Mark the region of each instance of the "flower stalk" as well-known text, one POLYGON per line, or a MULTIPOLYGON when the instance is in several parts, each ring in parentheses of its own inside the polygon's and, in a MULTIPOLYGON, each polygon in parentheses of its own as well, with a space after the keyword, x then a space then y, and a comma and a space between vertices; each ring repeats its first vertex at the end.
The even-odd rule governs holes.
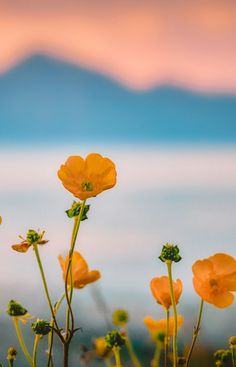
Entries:
POLYGON ((29 353, 24 341, 20 328, 19 323, 18 317, 12 317, 15 328, 19 343, 23 353, 31 366, 33 367, 33 362, 32 358, 29 353))
POLYGON ((123 367, 121 363, 120 354, 120 347, 113 347, 112 349, 114 354, 116 363, 116 367, 123 367))
POLYGON ((170 289, 171 299, 173 310, 174 320, 174 324, 173 343, 173 367, 177 367, 177 360, 178 356, 177 345, 177 332, 178 324, 177 315, 177 311, 175 297, 173 285, 172 270, 172 261, 170 260, 166 260, 166 262, 168 273, 170 289))
POLYGON ((186 363, 186 367, 188 367, 190 362, 190 361, 193 351, 198 335, 199 334, 202 317, 204 301, 205 300, 201 299, 198 316, 197 323, 198 324, 194 327, 194 331, 192 340, 191 344, 187 357, 186 363))
POLYGON ((41 339, 41 335, 37 334, 35 336, 33 351, 33 367, 37 367, 37 351, 40 339, 41 339))
POLYGON ((168 308, 166 311, 166 333, 164 342, 165 348, 164 362, 164 366, 167 367, 168 359, 169 340, 169 319, 170 315, 169 310, 168 308))
POLYGON ((128 334, 127 330, 125 330, 126 340, 126 346, 132 362, 134 367, 141 367, 141 364, 134 350, 133 345, 128 334))
POLYGON ((154 357, 151 363, 151 367, 159 367, 161 353, 162 347, 160 342, 158 340, 156 343, 155 354, 154 352, 154 357))

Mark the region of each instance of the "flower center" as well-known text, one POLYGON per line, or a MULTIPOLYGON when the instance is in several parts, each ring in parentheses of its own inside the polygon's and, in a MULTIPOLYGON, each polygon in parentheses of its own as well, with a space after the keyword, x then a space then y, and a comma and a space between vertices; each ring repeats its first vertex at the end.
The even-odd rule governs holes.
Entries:
POLYGON ((212 293, 216 294, 219 293, 220 289, 220 287, 219 283, 216 279, 212 278, 213 279, 209 279, 209 283, 210 287, 212 293))
POLYGON ((91 182, 87 181, 86 181, 84 182, 83 182, 81 186, 82 186, 82 190, 85 191, 89 192, 93 191, 93 186, 91 182))

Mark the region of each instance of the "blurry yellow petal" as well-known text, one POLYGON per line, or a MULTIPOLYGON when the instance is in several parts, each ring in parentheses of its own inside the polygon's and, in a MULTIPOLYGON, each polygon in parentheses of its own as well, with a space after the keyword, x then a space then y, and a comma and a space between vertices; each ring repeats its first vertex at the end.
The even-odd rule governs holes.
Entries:
POLYGON ((213 271, 217 273, 219 275, 224 275, 236 272, 236 260, 231 256, 223 253, 219 253, 208 258, 211 262, 213 266, 213 271))
POLYGON ((30 244, 26 242, 23 242, 19 244, 12 245, 12 249, 18 252, 24 253, 27 252, 27 251, 31 245, 30 244))

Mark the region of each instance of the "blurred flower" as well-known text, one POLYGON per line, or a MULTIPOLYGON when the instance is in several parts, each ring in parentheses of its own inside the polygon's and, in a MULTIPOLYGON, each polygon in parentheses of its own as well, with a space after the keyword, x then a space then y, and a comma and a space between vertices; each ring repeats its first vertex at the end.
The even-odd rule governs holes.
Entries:
POLYGON ((115 311, 114 312, 112 316, 112 320, 114 325, 118 326, 123 327, 128 323, 129 317, 128 312, 124 310, 120 309, 119 309, 115 311))
POLYGON ((97 337, 93 342, 95 349, 95 351, 98 357, 103 358, 108 357, 106 356, 110 353, 110 349, 107 346, 107 344, 105 340, 105 337, 97 337))
POLYGON ((216 351, 213 356, 214 356, 215 361, 225 362, 230 361, 231 361, 232 357, 231 351, 229 350, 224 349, 220 349, 216 351))
POLYGON ((67 160, 64 165, 61 166, 58 172, 58 176, 62 183, 65 188, 69 191, 76 197, 82 200, 92 197, 97 195, 103 191, 112 188, 116 183, 116 172, 115 165, 110 159, 103 157, 99 154, 91 153, 84 159, 79 156, 70 156, 67 160))
MULTIPOLYGON (((156 333, 159 332, 166 333, 167 325, 167 320, 165 319, 155 320, 150 316, 146 316, 144 319, 144 323, 151 334, 151 335, 156 333)), ((170 317, 169 320, 169 335, 172 336, 173 336, 174 330, 174 317, 170 317)), ((177 318, 177 325, 178 329, 182 326, 184 319, 182 315, 178 315, 177 318)))
POLYGON ((234 296, 231 292, 236 290, 236 260, 232 257, 223 253, 219 253, 204 260, 199 260, 194 263, 192 267, 194 277, 193 278, 193 283, 195 290, 200 297, 205 301, 217 307, 222 308, 228 307, 232 304, 234 300, 234 296))
POLYGON ((234 348, 235 350, 236 348, 236 336, 231 336, 229 339, 229 343, 230 347, 234 348))
POLYGON ((0 224, 2 224, 2 217, 0 215, 0 224))
MULTIPOLYGON (((163 277, 156 277, 151 280, 150 285, 151 290, 153 295, 157 302, 163 306, 166 310, 168 310, 172 304, 171 299, 169 280, 170 279, 166 276, 161 276, 163 277)), ((178 302, 182 292, 182 283, 180 279, 177 279, 176 282, 173 282, 174 293, 175 295, 175 299, 176 305, 178 302)))
MULTIPOLYGON (((87 263, 80 253, 79 253, 75 251, 73 254, 72 261, 72 266, 71 264, 72 271, 73 287, 79 289, 90 283, 97 281, 101 276, 100 272, 96 270, 94 270, 90 271, 88 267, 87 263)), ((69 257, 68 254, 64 260, 62 256, 58 257, 59 262, 63 272, 63 277, 65 281, 65 279, 69 261, 69 257)), ((68 284, 70 284, 70 275, 68 278, 68 284)))
POLYGON ((29 229, 27 233, 26 239, 25 239, 21 236, 19 236, 23 241, 18 244, 16 244, 12 245, 12 249, 18 252, 23 252, 21 253, 27 252, 29 248, 33 245, 43 245, 47 243, 48 241, 49 240, 44 240, 42 239, 44 235, 45 231, 41 232, 41 233, 31 229, 29 229))

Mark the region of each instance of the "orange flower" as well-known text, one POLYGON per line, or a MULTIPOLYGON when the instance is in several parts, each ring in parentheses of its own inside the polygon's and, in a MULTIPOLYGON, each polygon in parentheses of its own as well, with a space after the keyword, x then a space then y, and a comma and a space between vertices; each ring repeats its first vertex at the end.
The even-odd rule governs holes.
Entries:
POLYGON ((199 260, 194 263, 192 267, 194 277, 193 278, 193 283, 195 290, 200 297, 205 301, 217 307, 222 308, 228 307, 232 304, 234 300, 234 296, 231 292, 236 290, 236 261, 233 257, 223 253, 219 253, 204 260, 199 260))
MULTIPOLYGON (((159 332, 166 333, 167 325, 167 320, 165 319, 155 320, 150 316, 146 316, 144 319, 144 323, 151 334, 153 334, 159 332)), ((172 336, 173 336, 174 330, 174 317, 170 317, 169 320, 169 335, 172 336)), ((178 315, 177 318, 177 328, 179 329, 182 325, 184 321, 184 319, 182 315, 178 315)))
MULTIPOLYGON (((73 287, 79 289, 90 283, 97 281, 101 276, 100 272, 96 270, 94 270, 90 271, 88 267, 87 263, 80 253, 79 253, 75 251, 73 254, 72 261, 72 271, 73 287)), ((63 276, 64 280, 65 280, 67 269, 68 268, 69 256, 66 256, 65 260, 62 256, 59 256, 58 259, 63 272, 63 276)), ((68 284, 70 284, 70 275, 68 278, 68 284)))
POLYGON ((115 165, 110 159, 102 157, 101 154, 91 153, 84 159, 79 156, 72 156, 68 158, 65 164, 61 166, 58 172, 58 176, 62 182, 65 188, 69 191, 76 197, 82 200, 84 200, 90 197, 94 197, 103 191, 112 188, 116 183, 116 172, 115 165))
MULTIPOLYGON (((163 306, 166 310, 168 310, 172 304, 170 291, 169 280, 167 276, 163 276, 159 278, 157 277, 153 278, 150 283, 150 287, 153 295, 157 302, 163 306)), ((178 302, 182 292, 182 283, 180 279, 177 279, 176 282, 173 282, 173 286, 174 290, 176 305, 178 302)))

